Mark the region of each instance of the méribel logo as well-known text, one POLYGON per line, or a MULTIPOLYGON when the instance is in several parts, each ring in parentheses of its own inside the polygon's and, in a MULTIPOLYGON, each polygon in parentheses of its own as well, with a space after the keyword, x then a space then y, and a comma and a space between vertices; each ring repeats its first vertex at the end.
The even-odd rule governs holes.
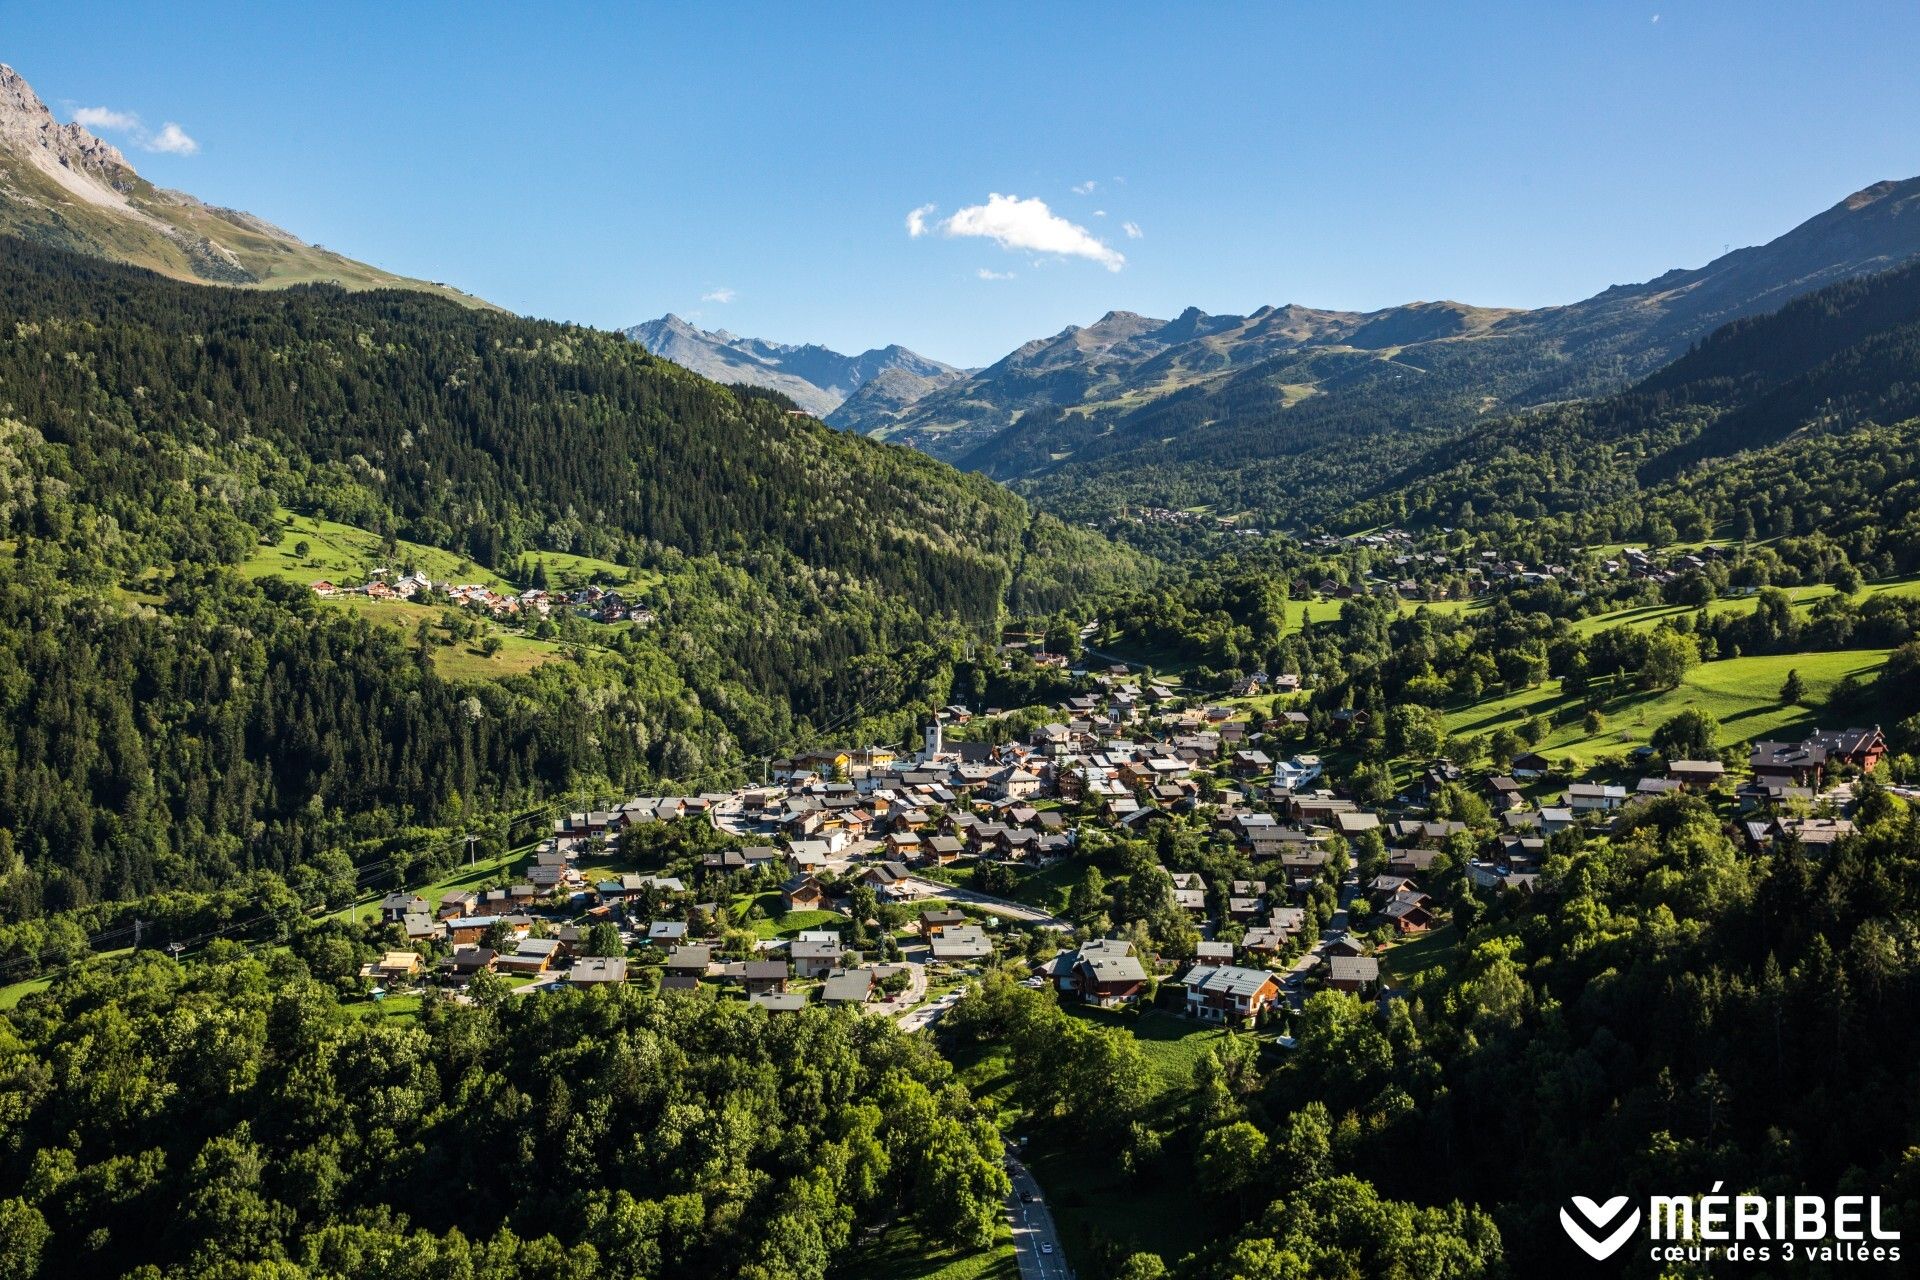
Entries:
POLYGON ((1618 1195, 1602 1203, 1577 1195, 1572 1198, 1572 1206, 1579 1216, 1566 1207, 1561 1208, 1559 1216, 1563 1228, 1574 1243, 1596 1261, 1604 1261, 1618 1251, 1640 1224, 1641 1212, 1637 1207, 1623 1216, 1618 1216, 1630 1199, 1625 1195, 1618 1195), (1609 1229, 1607 1225, 1617 1220, 1619 1224, 1609 1229))

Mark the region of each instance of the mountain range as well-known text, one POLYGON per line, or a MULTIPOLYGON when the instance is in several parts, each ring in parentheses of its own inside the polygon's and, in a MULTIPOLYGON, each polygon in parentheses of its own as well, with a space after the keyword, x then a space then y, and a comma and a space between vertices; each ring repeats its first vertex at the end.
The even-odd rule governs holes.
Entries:
POLYGON ((354 289, 399 287, 434 292, 474 306, 477 300, 459 290, 394 274, 324 249, 248 213, 207 204, 190 195, 156 186, 139 175, 120 150, 76 123, 61 124, 24 78, 11 67, 0 63, 0 234, 144 267, 177 279, 230 285, 275 287, 326 281, 354 289))
MULTIPOLYGON (((1403 463, 1470 426, 1528 407, 1609 394, 1662 366, 1727 322, 1770 311, 1821 286, 1898 266, 1920 254, 1920 177, 1870 185, 1767 244, 1735 250, 1699 268, 1672 270, 1643 283, 1615 286, 1570 305, 1524 310, 1443 301, 1420 302, 1369 312, 1268 305, 1248 315, 1210 315, 1192 307, 1169 321, 1121 311, 1028 343, 986 368, 913 382, 876 380, 857 389, 827 416, 834 425, 906 444, 1006 482, 1064 514, 1092 519, 1127 504, 1206 507, 1288 525, 1327 518, 1364 489, 1383 462, 1403 463)), ((727 336, 729 350, 765 345, 727 336)))
POLYGON ((863 427, 881 425, 890 405, 901 410, 964 376, 966 372, 897 345, 871 349, 851 357, 816 344, 796 346, 699 329, 672 313, 624 331, 650 352, 718 382, 744 384, 779 391, 808 413, 827 419, 854 397, 861 397, 863 406, 854 418, 833 423, 873 435, 863 427))

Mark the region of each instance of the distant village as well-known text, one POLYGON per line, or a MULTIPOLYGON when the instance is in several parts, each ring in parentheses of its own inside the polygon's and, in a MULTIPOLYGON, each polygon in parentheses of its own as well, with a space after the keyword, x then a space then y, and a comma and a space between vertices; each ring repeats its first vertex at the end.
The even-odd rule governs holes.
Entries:
POLYGON ((315 596, 326 599, 353 595, 375 600, 410 601, 434 597, 456 606, 478 608, 502 620, 548 617, 556 607, 570 607, 577 616, 596 622, 631 622, 644 625, 654 622, 653 611, 625 600, 617 590, 591 585, 568 589, 531 588, 516 594, 506 594, 481 584, 436 583, 417 570, 402 572, 383 567, 371 570, 363 584, 345 586, 323 579, 310 584, 315 596))

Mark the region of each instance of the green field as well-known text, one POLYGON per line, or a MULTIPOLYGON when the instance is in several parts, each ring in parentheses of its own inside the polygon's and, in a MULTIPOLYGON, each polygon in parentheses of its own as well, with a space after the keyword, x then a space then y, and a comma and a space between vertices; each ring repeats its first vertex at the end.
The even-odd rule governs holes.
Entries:
POLYGON ((1721 723, 1720 746, 1790 735, 1813 726, 1818 718, 1807 706, 1782 706, 1778 694, 1789 670, 1797 670, 1806 686, 1806 701, 1817 706, 1849 674, 1865 680, 1887 660, 1888 649, 1864 649, 1826 652, 1744 657, 1702 664, 1693 669, 1678 688, 1660 692, 1633 692, 1607 703, 1602 713, 1606 723, 1598 734, 1587 734, 1582 721, 1582 701, 1562 694, 1558 680, 1512 694, 1488 698, 1447 714, 1449 732, 1478 735, 1541 714, 1556 722, 1536 749, 1548 755, 1568 757, 1580 763, 1647 743, 1652 731, 1673 715, 1693 707, 1712 713, 1721 723))
MULTIPOLYGON (((527 672, 562 655, 565 647, 559 642, 535 639, 504 627, 488 626, 489 633, 500 638, 501 648, 490 657, 469 640, 434 646, 433 662, 440 674, 447 679, 495 679, 527 672)), ((398 600, 379 600, 356 596, 336 597, 330 604, 357 614, 377 624, 391 626, 412 636, 423 621, 433 627, 438 638, 446 635, 439 625, 446 606, 433 606, 398 600)))
POLYGON ((14 1008, 27 996, 46 989, 53 983, 53 976, 46 976, 22 981, 0 988, 0 1011, 10 1010, 14 1008))
POLYGON ((454 553, 402 540, 391 558, 382 558, 382 537, 357 527, 310 516, 286 513, 288 525, 275 546, 259 545, 238 569, 249 577, 280 576, 307 586, 320 578, 340 582, 363 579, 373 568, 385 567, 396 569, 411 563, 435 582, 447 581, 482 584, 504 591, 512 588, 505 580, 454 553), (304 558, 294 555, 294 548, 302 541, 309 543, 309 554, 304 558))
POLYGON ((1131 1034, 1139 1044, 1158 1078, 1160 1093, 1183 1090, 1191 1085, 1194 1067, 1227 1032, 1216 1026, 1209 1025, 1160 1009, 1153 1009, 1137 1014, 1104 1010, 1093 1006, 1068 1006, 1067 1013, 1101 1025, 1117 1027, 1131 1034))
POLYGON ((757 936, 767 940, 796 937, 802 931, 816 929, 836 929, 847 923, 847 917, 837 912, 824 910, 786 912, 780 892, 770 892, 757 895, 739 895, 733 901, 733 920, 745 924, 748 908, 758 905, 765 917, 750 923, 757 936))
POLYGON ((1451 964, 1457 955, 1459 941, 1457 932, 1451 923, 1408 941, 1391 946, 1380 953, 1381 968, 1388 981, 1396 985, 1402 984, 1419 973, 1451 964))
POLYGON ((928 1242, 906 1221, 897 1221, 850 1247, 835 1273, 849 1280, 1018 1280, 1019 1274, 1010 1228, 1002 1227, 994 1244, 981 1251, 954 1251, 928 1242))
POLYGON ((1021 903, 1056 915, 1065 909, 1072 889, 1084 877, 1084 867, 1071 861, 1064 860, 1030 873, 1021 880, 1013 895, 1013 899, 1021 903))
MULTIPOLYGON (((1703 606, 1659 604, 1600 614, 1574 622, 1573 630, 1586 636, 1614 626, 1651 627, 1661 621, 1700 612, 1703 606)), ((1860 604, 1877 595, 1908 597, 1920 596, 1920 575, 1872 582, 1853 598, 1860 604)), ((1834 595, 1836 588, 1823 584, 1782 588, 1793 601, 1795 612, 1804 617, 1818 600, 1834 595)), ((1714 600, 1703 607, 1711 616, 1734 616, 1751 614, 1757 606, 1756 597, 1728 597, 1714 600)))

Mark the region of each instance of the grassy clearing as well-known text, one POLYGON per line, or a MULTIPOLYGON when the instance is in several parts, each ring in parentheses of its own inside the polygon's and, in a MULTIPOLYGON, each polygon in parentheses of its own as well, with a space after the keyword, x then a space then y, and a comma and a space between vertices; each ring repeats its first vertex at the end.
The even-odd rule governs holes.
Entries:
POLYGON ((27 996, 48 989, 53 981, 52 975, 27 980, 0 987, 0 1011, 12 1010, 27 996))
POLYGON ((1388 948, 1380 954, 1382 970, 1390 983, 1403 984, 1417 974, 1436 968, 1450 967, 1458 957, 1459 939, 1453 924, 1447 924, 1426 934, 1388 948))
POLYGON ((1599 733, 1589 734, 1582 723, 1581 700, 1564 696, 1557 681, 1513 694, 1486 699, 1447 714, 1448 730, 1457 733, 1484 733, 1540 714, 1555 724, 1537 749, 1548 755, 1568 757, 1579 763, 1646 744, 1653 730, 1670 717, 1692 707, 1712 713, 1722 725, 1721 747, 1795 733, 1812 727, 1818 717, 1805 706, 1782 706, 1778 694, 1789 670, 1797 670, 1806 686, 1808 704, 1822 704, 1839 682, 1849 675, 1867 679, 1887 660, 1888 649, 1863 649, 1746 657, 1701 664, 1675 689, 1657 692, 1632 692, 1603 708, 1604 724, 1599 733))
MULTIPOLYGON (((1580 620, 1572 625, 1576 633, 1587 635, 1615 626, 1624 625, 1638 629, 1652 627, 1661 621, 1699 612, 1701 606, 1660 604, 1615 611, 1580 620)), ((1901 597, 1920 596, 1920 575, 1872 582, 1853 598, 1860 605, 1873 596, 1886 595, 1901 597)), ((1828 584, 1782 588, 1793 601, 1795 612, 1804 617, 1818 600, 1835 595, 1835 589, 1828 584)), ((1712 616, 1739 616, 1751 614, 1758 607, 1755 597, 1732 597, 1714 600, 1703 607, 1712 616)))
POLYGON ((1152 1009, 1139 1014, 1109 1011, 1090 1006, 1068 1006, 1069 1014, 1129 1032, 1139 1044, 1159 1080, 1161 1093, 1183 1090, 1191 1085, 1195 1065, 1228 1033, 1219 1027, 1207 1025, 1164 1010, 1152 1009))
POLYGON ((276 545, 260 545, 238 568, 249 577, 280 576, 306 585, 323 578, 338 582, 364 578, 374 567, 398 568, 410 562, 434 580, 484 584, 498 590, 511 590, 510 583, 455 553, 402 540, 391 557, 382 557, 382 537, 357 527, 315 517, 286 513, 288 524, 276 545), (296 556, 294 548, 303 541, 310 547, 307 557, 296 556))
POLYGON ((351 1015, 362 1018, 396 1019, 403 1021, 417 1021, 420 1016, 424 997, 419 994, 388 995, 380 1000, 368 1000, 347 1004, 342 1007, 351 1015))
MULTIPOLYGON (((509 873, 525 860, 535 846, 529 843, 497 857, 478 860, 471 868, 463 862, 438 880, 405 891, 422 897, 429 903, 429 914, 437 911, 443 899, 451 892, 481 887, 509 877, 509 873)), ((380 899, 399 890, 389 883, 366 889, 353 906, 333 912, 328 919, 345 921, 355 915, 376 911, 380 899)))
MULTIPOLYGON (((442 676, 449 679, 496 679, 524 673, 561 656, 565 648, 558 642, 535 639, 505 628, 489 627, 489 632, 501 640, 501 648, 490 657, 470 641, 434 645, 433 661, 442 676)), ((375 624, 392 627, 411 636, 423 622, 430 626, 436 639, 444 639, 447 633, 439 626, 445 606, 438 607, 399 600, 379 600, 356 596, 342 596, 328 603, 366 618, 375 624)))
POLYGON ((1024 876, 1014 893, 1013 900, 1057 916, 1065 909, 1072 889, 1085 876, 1084 868, 1075 862, 1064 860, 1024 876))
POLYGON ((781 893, 769 892, 757 896, 741 895, 733 900, 733 919, 744 922, 748 909, 757 905, 765 917, 750 923, 757 936, 765 940, 796 937, 801 932, 814 929, 837 929, 846 923, 847 917, 837 912, 824 910, 785 911, 781 893))
POLYGON ((851 1247, 835 1272, 849 1280, 1018 1280, 1019 1272, 1010 1229, 1003 1225, 993 1245, 978 1251, 955 1251, 926 1241, 909 1222, 897 1221, 851 1247))

